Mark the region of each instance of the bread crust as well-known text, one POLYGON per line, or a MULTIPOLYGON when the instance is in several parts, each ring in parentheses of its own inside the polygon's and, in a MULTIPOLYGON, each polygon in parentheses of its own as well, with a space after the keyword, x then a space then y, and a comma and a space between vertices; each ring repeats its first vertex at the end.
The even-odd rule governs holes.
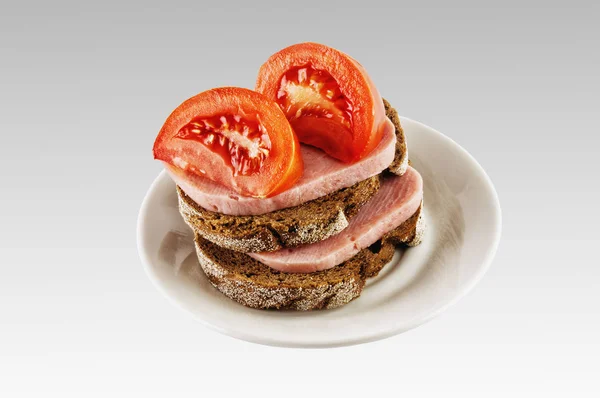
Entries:
POLYGON ((383 99, 386 116, 391 120, 395 127, 396 139, 395 157, 388 169, 391 172, 397 175, 403 175, 407 170, 409 164, 408 155, 408 150, 405 136, 400 121, 398 113, 387 100, 383 99))

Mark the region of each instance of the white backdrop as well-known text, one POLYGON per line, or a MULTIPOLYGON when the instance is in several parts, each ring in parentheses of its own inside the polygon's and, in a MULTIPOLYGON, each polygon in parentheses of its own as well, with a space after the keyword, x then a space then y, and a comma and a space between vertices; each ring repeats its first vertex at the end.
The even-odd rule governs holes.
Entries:
POLYGON ((301 2, 156 2, 68 2, 3 4, 0 14, 0 350, 0 397, 212 396, 233 392, 245 396, 355 395, 444 396, 598 396, 599 277, 598 146, 599 38, 598 5, 507 2, 491 7, 465 2, 443 5, 370 1, 357 4, 347 1, 301 2), (503 239, 489 272, 473 292, 432 322, 399 336, 366 345, 327 350, 293 350, 265 347, 235 340, 212 332, 172 306, 155 290, 145 275, 135 249, 135 223, 141 199, 161 167, 151 156, 152 142, 168 113, 184 99, 211 87, 229 85, 252 87, 259 66, 272 52, 299 41, 317 41, 339 48, 363 63, 382 93, 402 114, 429 125, 454 139, 476 157, 495 183, 503 210, 503 239))

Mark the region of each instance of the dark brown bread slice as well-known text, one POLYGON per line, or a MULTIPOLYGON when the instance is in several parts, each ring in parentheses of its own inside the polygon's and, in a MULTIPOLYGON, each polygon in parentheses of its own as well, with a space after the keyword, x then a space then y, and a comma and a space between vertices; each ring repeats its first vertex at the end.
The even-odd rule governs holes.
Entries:
POLYGON ((222 248, 196 234, 196 248, 200 265, 210 282, 226 296, 248 307, 263 309, 283 309, 306 310, 339 307, 349 302, 361 294, 367 278, 376 276, 380 271, 392 258, 396 245, 405 244, 412 246, 420 243, 424 227, 421 205, 411 218, 368 248, 362 250, 349 260, 328 270, 305 274, 291 274, 276 271, 245 254, 222 248))
POLYGON ((394 160, 388 168, 389 171, 397 175, 403 175, 406 171, 408 167, 408 151, 404 132, 401 125, 399 116, 397 112, 387 100, 383 99, 386 115, 391 120, 394 125, 396 134, 396 147, 394 160))
POLYGON ((209 211, 199 206, 178 187, 179 208, 184 220, 194 231, 205 239, 231 250, 246 252, 274 251, 282 248, 314 243, 338 233, 348 226, 348 220, 378 191, 380 184, 379 176, 374 176, 347 188, 342 189, 320 198, 302 204, 298 206, 261 215, 249 216, 233 216, 209 211))

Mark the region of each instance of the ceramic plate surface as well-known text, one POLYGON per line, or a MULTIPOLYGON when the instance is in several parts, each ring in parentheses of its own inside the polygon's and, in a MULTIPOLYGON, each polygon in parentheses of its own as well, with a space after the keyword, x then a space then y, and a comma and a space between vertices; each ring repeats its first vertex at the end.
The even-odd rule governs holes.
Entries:
POLYGON ((145 197, 138 219, 138 249, 148 275, 160 291, 175 304, 211 328, 237 338, 268 345, 299 347, 327 347, 357 344, 389 337, 420 325, 439 314, 471 290, 482 277, 491 263, 500 239, 501 217, 499 202, 492 183, 482 168, 464 149, 442 134, 418 122, 401 118, 409 148, 409 155, 414 167, 423 175, 426 230, 422 244, 414 248, 397 250, 393 259, 376 278, 369 280, 360 298, 338 309, 303 312, 291 311, 266 311, 247 308, 229 299, 216 290, 200 271, 193 244, 193 235, 178 213, 175 185, 164 172, 158 176, 145 197))

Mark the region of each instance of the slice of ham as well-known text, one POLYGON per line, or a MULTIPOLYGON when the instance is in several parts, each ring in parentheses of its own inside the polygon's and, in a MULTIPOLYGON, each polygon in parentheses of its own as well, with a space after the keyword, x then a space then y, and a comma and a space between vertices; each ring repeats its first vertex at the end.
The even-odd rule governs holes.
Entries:
POLYGON ((291 273, 307 273, 329 269, 351 258, 361 250, 373 244, 385 234, 399 226, 413 215, 418 209, 422 200, 423 183, 420 174, 410 166, 404 176, 385 176, 379 190, 375 196, 361 208, 357 215, 351 220, 349 226, 338 234, 317 243, 290 249, 284 249, 276 252, 248 253, 251 257, 276 270, 291 273))
POLYGON ((294 186, 278 195, 268 198, 261 198, 243 197, 233 191, 206 178, 184 172, 180 169, 165 163, 166 169, 171 177, 189 197, 202 207, 211 211, 232 215, 257 215, 295 206, 353 185, 372 176, 379 174, 389 166, 394 159, 396 138, 393 124, 388 119, 381 143, 367 156, 355 164, 345 164, 327 155, 320 150, 303 144, 301 151, 305 166, 303 175, 294 186))

